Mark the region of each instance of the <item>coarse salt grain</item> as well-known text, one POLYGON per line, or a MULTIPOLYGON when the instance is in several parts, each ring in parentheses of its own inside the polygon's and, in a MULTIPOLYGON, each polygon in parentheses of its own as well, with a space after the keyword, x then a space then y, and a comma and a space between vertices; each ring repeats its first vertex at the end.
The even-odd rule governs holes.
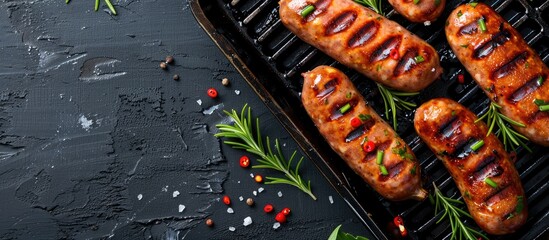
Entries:
POLYGON ((278 194, 278 197, 282 197, 283 195, 281 191, 280 191, 276 194, 278 194))
POLYGON ((273 229, 275 229, 275 230, 279 228, 281 225, 279 222, 275 222, 273 225, 273 229))
POLYGON ((244 226, 248 226, 248 225, 252 224, 252 218, 249 216, 244 219, 243 224, 244 226))
POLYGON ((239 196, 239 200, 242 201, 245 199, 241 196, 239 196))
POLYGON ((234 91, 236 95, 240 95, 240 91, 238 90, 236 90, 234 91))
POLYGON ((185 205, 180 204, 178 210, 180 213, 183 212, 186 207, 185 206, 185 205))
POLYGON ((431 24, 431 22, 429 21, 425 21, 424 24, 426 26, 430 26, 431 24))
POLYGON ((257 191, 253 191, 253 195, 256 196, 257 196, 257 191))
POLYGON ((254 178, 254 174, 252 173, 250 173, 250 177, 253 178, 254 178))
POLYGON ((333 198, 330 194, 329 198, 328 196, 330 204, 333 204, 334 203, 333 198))
POLYGON ((233 209, 229 207, 227 210, 227 213, 232 214, 234 213, 234 210, 233 209))
POLYGON ((237 229, 234 227, 229 227, 229 229, 228 227, 229 231, 233 232, 237 229))
POLYGON ((199 99, 196 101, 198 104, 198 105, 202 105, 202 101, 203 100, 199 99))
POLYGON ((263 186, 262 188, 261 186, 258 190, 259 193, 263 192, 264 190, 263 186))
POLYGON ((143 196, 142 194, 138 194, 137 197, 138 200, 140 200, 144 197, 143 196))
POLYGON ((178 191, 174 191, 172 195, 174 197, 172 198, 176 198, 179 194, 180 196, 180 192, 178 191))

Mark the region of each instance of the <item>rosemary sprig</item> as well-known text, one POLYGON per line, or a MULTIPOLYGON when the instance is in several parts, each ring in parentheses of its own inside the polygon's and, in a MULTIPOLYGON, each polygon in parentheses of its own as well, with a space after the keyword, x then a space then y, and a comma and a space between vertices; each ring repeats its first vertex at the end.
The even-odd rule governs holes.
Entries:
MULTIPOLYGON (((109 9, 113 15, 117 15, 116 9, 115 9, 110 0, 104 0, 109 9)), ((98 11, 100 2, 100 0, 95 0, 94 10, 97 11, 98 11)), ((69 4, 70 0, 65 0, 66 4, 69 4)))
POLYGON ((435 199, 433 199, 432 195, 429 195, 431 203, 435 204, 435 216, 441 208, 445 212, 436 223, 438 224, 440 222, 446 217, 449 219, 452 231, 452 234, 450 240, 457 239, 477 240, 478 238, 489 239, 483 234, 465 225, 461 219, 462 215, 471 218, 472 218, 469 213, 459 208, 458 205, 463 205, 462 201, 457 200, 444 196, 435 184, 433 181, 435 199))
POLYGON ((509 127, 506 123, 521 127, 526 127, 523 123, 518 122, 500 113, 499 110, 501 106, 493 102, 491 102, 490 106, 488 111, 475 121, 475 123, 482 120, 486 118, 487 124, 489 128, 487 136, 493 131, 495 125, 497 125, 500 130, 495 133, 499 138, 501 134, 502 135, 505 148, 508 151, 511 147, 515 151, 518 146, 521 146, 527 150, 527 151, 532 152, 532 150, 527 146, 525 141, 528 141, 528 138, 509 127))
POLYGON ((362 5, 369 7, 377 13, 381 15, 384 15, 381 8, 381 0, 353 0, 356 2, 362 5))
POLYGON ((413 92, 409 93, 405 92, 399 92, 388 88, 378 83, 377 82, 377 86, 381 94, 384 103, 385 109, 385 116, 388 121, 392 119, 393 127, 396 132, 397 128, 396 109, 402 110, 403 109, 410 110, 418 105, 413 103, 405 101, 400 97, 404 97, 413 96, 419 94, 419 92, 413 92), (389 109, 391 110, 392 116, 389 115, 389 109))
POLYGON ((273 169, 284 173, 285 178, 271 177, 266 177, 266 184, 288 184, 296 187, 310 196, 313 200, 317 199, 311 190, 310 181, 304 182, 299 173, 299 169, 304 157, 299 160, 294 170, 291 166, 297 152, 295 150, 287 162, 281 151, 278 139, 275 139, 275 152, 272 151, 270 143, 269 136, 265 137, 267 148, 266 150, 263 144, 259 126, 259 118, 255 118, 255 137, 252 131, 254 130, 252 123, 251 108, 246 105, 242 109, 240 115, 233 109, 231 112, 223 111, 234 120, 234 125, 222 124, 215 125, 221 131, 213 136, 218 137, 223 137, 235 139, 238 141, 224 141, 224 143, 229 145, 236 149, 242 149, 259 156, 259 165, 254 165, 253 168, 260 168, 273 169))

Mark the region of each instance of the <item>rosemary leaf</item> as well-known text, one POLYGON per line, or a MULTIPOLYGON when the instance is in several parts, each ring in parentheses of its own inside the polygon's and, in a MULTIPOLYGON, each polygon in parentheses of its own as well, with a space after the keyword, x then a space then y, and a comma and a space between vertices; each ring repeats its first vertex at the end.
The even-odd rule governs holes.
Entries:
POLYGON ((494 131, 494 127, 496 124, 499 130, 495 134, 496 136, 501 137, 506 150, 508 151, 511 149, 516 152, 517 147, 520 146, 527 150, 529 152, 533 152, 525 143, 529 140, 524 136, 513 129, 508 125, 514 125, 520 127, 526 127, 523 123, 519 122, 508 117, 499 112, 501 106, 491 101, 488 111, 478 118, 475 122, 481 121, 485 119, 488 126, 488 131, 486 136, 490 135, 494 131))

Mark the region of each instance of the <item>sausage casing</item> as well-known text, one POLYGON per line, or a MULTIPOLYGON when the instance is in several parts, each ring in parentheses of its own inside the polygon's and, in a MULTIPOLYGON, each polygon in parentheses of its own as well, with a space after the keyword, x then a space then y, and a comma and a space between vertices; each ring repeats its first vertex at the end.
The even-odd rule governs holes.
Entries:
POLYGON ((415 199, 420 200, 426 198, 426 191, 421 187, 420 170, 419 164, 410 148, 394 131, 367 103, 345 74, 334 68, 327 66, 319 66, 311 71, 303 73, 304 81, 302 93, 302 102, 307 112, 316 126, 335 152, 339 154, 353 170, 365 180, 374 190, 387 199, 397 201, 409 199, 415 199), (362 147, 370 141, 374 143, 375 150, 368 153, 362 147), (360 119, 360 126, 352 126, 353 118, 360 119), (383 152, 382 161, 378 162, 377 158, 378 150, 383 152), (386 169, 386 174, 382 174, 381 165, 386 169))
POLYGON ((426 87, 442 74, 438 54, 433 47, 398 24, 350 0, 318 0, 314 1, 296 0, 281 0, 279 13, 282 23, 291 31, 304 41, 312 45, 343 64, 356 70, 371 79, 382 84, 398 90, 407 92, 418 91, 426 87), (314 5, 314 11, 304 17, 300 13, 310 5, 314 5))
POLYGON ((477 116, 459 103, 449 99, 433 99, 420 106, 415 113, 414 122, 415 129, 420 137, 444 164, 456 183, 461 193, 471 215, 478 225, 488 233, 499 235, 512 233, 525 223, 527 216, 526 197, 518 174, 508 154, 504 149, 501 143, 493 133, 486 137, 488 128, 484 122, 480 121, 476 122, 477 116), (475 143, 481 140, 485 143, 475 151, 475 143))
POLYGON ((540 111, 539 107, 533 102, 537 99, 549 102, 549 69, 542 61, 536 52, 528 45, 517 31, 499 15, 484 3, 461 5, 450 14, 446 28, 446 35, 449 43, 458 58, 478 84, 491 99, 502 107, 500 112, 513 120, 523 123, 526 127, 513 126, 517 131, 536 143, 545 146, 549 146, 549 112, 540 111))
POLYGON ((395 10, 403 16, 410 21, 415 22, 420 22, 433 21, 437 19, 443 11, 445 6, 445 0, 388 0, 395 10))

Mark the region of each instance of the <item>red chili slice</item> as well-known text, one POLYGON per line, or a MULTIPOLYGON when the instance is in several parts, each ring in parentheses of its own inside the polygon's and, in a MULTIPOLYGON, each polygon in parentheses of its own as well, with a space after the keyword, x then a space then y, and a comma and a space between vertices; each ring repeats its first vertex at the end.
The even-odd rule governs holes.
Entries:
POLYGON ((263 209, 265 211, 263 212, 269 213, 273 211, 274 207, 270 204, 266 204, 263 209))
POLYGON ((400 215, 399 217, 398 214, 393 220, 394 223, 399 229, 401 236, 406 237, 407 235, 407 231, 405 227, 404 226, 404 222, 400 215))
POLYGON ((362 126, 362 121, 357 117, 353 117, 351 120, 351 126, 354 128, 356 128, 360 126, 361 124, 362 126))
POLYGON ((223 200, 224 204, 229 205, 231 204, 231 201, 229 197, 225 195, 223 198, 223 200))
POLYGON ((368 153, 373 152, 376 148, 375 143, 372 141, 367 141, 363 146, 363 150, 368 153))
POLYGON ((241 157, 239 163, 242 168, 246 168, 249 167, 250 163, 250 161, 248 157, 244 155, 244 156, 241 157))
POLYGON ((275 216, 275 220, 280 223, 285 223, 286 221, 286 216, 281 212, 279 213, 275 216))
POLYGON ((289 209, 291 208, 285 208, 283 209, 282 209, 281 213, 285 215, 286 216, 290 215, 291 210, 289 209))
POLYGON ((458 74, 457 78, 458 82, 458 83, 463 84, 464 84, 465 80, 464 79, 464 75, 462 74, 458 74))
POLYGON ((214 88, 209 88, 207 91, 207 95, 212 98, 216 98, 218 95, 218 93, 216 89, 214 88))

